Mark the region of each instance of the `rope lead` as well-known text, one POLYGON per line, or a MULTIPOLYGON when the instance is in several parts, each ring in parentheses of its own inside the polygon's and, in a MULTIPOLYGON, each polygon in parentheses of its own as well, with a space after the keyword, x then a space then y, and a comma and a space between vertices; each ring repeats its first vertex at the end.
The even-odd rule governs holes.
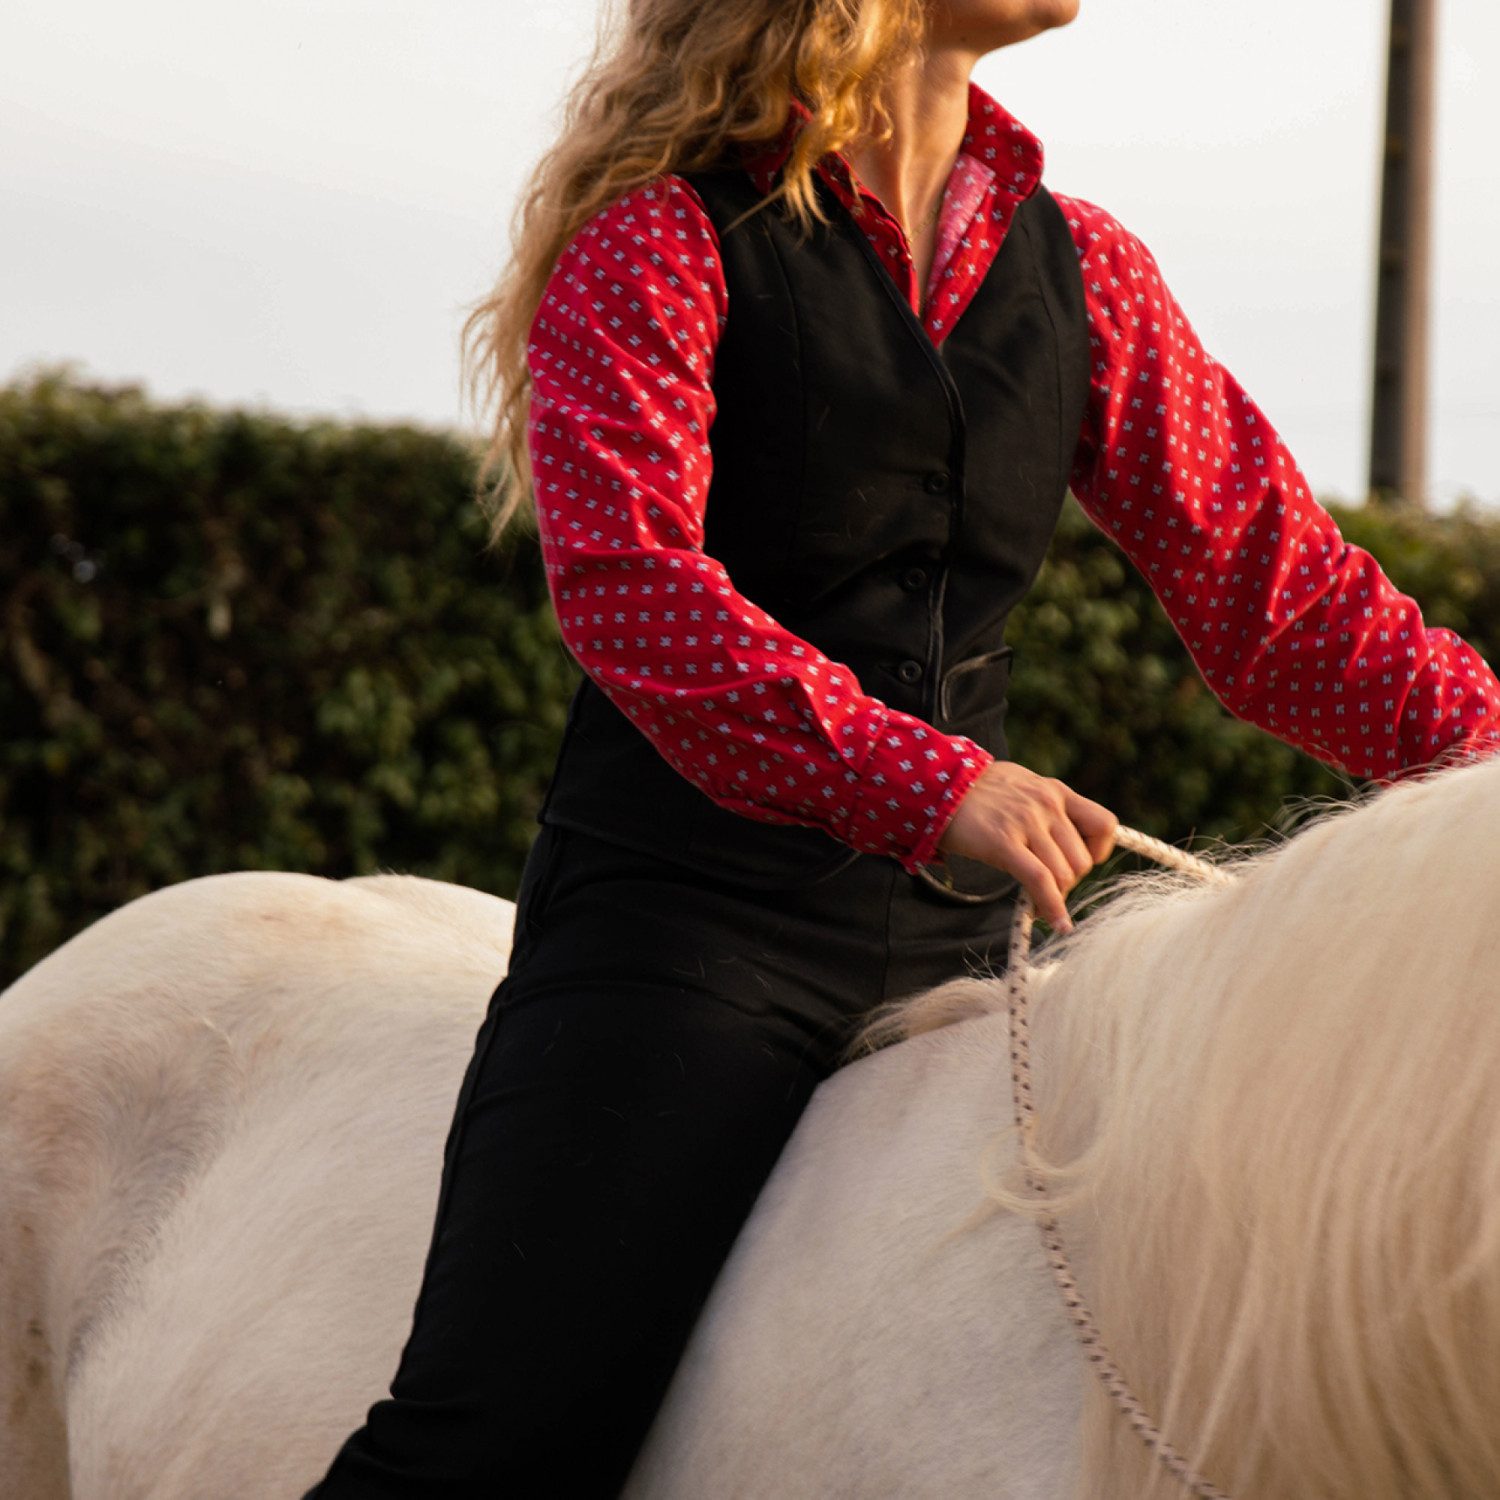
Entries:
MULTIPOLYGON (((1165 1469, 1199 1500, 1230 1500, 1226 1494, 1196 1472, 1149 1417, 1108 1350, 1073 1274, 1056 1219, 1043 1209, 1037 1217, 1052 1274, 1085 1354, 1118 1410, 1165 1469)), ((1030 897, 1023 890, 1017 902, 1010 936, 1008 990, 1014 1103, 1028 1189, 1038 1201, 1046 1201, 1046 1183, 1034 1166, 1036 1125, 1031 1076, 1028 987, 1034 907, 1030 897)), ((1230 884, 1231 877, 1203 860, 1135 830, 1121 827, 1116 834, 1116 846, 1212 884, 1230 884)))

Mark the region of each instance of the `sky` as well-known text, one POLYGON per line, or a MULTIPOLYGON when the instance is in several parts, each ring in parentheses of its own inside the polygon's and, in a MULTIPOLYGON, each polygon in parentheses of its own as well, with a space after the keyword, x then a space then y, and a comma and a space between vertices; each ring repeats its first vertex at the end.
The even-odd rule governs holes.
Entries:
MULTIPOLYGON (((558 105, 591 48, 598 14, 593 0, 4 0, 0 35, 0 379, 65 361, 100 379, 142 381, 159 398, 195 397, 290 412, 473 426, 461 401, 457 346, 464 309, 486 290, 504 262, 510 213, 524 174, 556 130, 558 105)), ((984 60, 976 78, 1047 142, 1049 186, 1104 205, 1147 242, 1208 349, 1232 369, 1277 426, 1321 495, 1361 497, 1366 466, 1376 204, 1386 19, 1384 0, 1086 0, 1076 25, 984 60)), ((1500 241, 1500 8, 1491 0, 1442 0, 1431 490, 1440 504, 1465 496, 1500 505, 1500 285, 1495 263, 1500 241)))

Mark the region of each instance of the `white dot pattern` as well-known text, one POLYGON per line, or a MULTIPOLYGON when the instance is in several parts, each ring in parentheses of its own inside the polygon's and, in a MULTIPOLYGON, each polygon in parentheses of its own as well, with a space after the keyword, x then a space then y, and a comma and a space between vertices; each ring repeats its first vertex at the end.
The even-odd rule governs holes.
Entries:
POLYGON ((1073 230, 1083 269, 1094 361, 1091 397, 1075 463, 1072 487, 1088 513, 1122 548, 1147 578, 1212 690, 1233 713, 1358 776, 1387 779, 1446 758, 1474 758, 1500 746, 1500 686, 1480 656, 1449 631, 1425 628, 1416 603, 1396 590, 1369 554, 1344 542, 1269 422, 1228 372, 1206 355, 1142 243, 1093 205, 1059 197, 1073 230))
POLYGON ((957 800, 991 758, 967 740, 949 737, 861 692, 855 675, 788 631, 734 589, 722 565, 702 552, 704 506, 712 470, 707 436, 716 412, 711 383, 714 348, 728 310, 716 236, 694 192, 677 178, 632 194, 586 226, 559 262, 534 323, 529 358, 535 384, 530 431, 545 566, 564 639, 585 669, 676 769, 725 807, 763 821, 817 825, 856 847, 914 861, 929 858, 957 800))
MULTIPOLYGON (((900 290, 918 315, 936 345, 942 343, 977 290, 1007 234, 1019 205, 1035 191, 1042 177, 1043 153, 1039 140, 977 87, 969 86, 969 127, 945 191, 937 228, 937 245, 925 292, 917 285, 917 272, 904 229, 878 198, 863 189, 840 157, 823 163, 822 175, 840 201, 855 215, 900 290)), ((747 162, 747 170, 761 192, 770 193, 790 148, 790 135, 775 148, 747 162)), ((794 114, 806 115, 805 109, 794 104, 794 114)))
MULTIPOLYGON (((797 637, 736 591, 723 566, 703 552, 703 513, 711 477, 714 352, 729 309, 716 235, 698 197, 682 179, 668 176, 597 215, 560 257, 533 326, 528 358, 535 383, 530 430, 545 567, 564 638, 581 665, 675 768, 725 808, 765 822, 817 825, 857 849, 896 856, 909 869, 933 857, 942 829, 991 756, 863 693, 854 674, 797 637)), ((1092 206, 1062 199, 1081 253, 1096 364, 1073 484, 1086 508, 1146 573, 1212 687, 1233 711, 1362 775, 1392 775, 1448 752, 1477 753, 1499 741, 1500 688, 1479 657, 1447 632, 1424 630, 1414 605, 1395 592, 1365 553, 1345 546, 1263 418, 1224 371, 1205 357, 1141 244, 1092 206)), ((1043 154, 1033 136, 975 88, 969 134, 945 193, 934 265, 923 300, 902 228, 832 159, 823 178, 859 215, 862 227, 938 344, 957 321, 986 274, 1020 203, 1040 181, 1043 154)), ((765 187, 785 152, 749 164, 765 187)))

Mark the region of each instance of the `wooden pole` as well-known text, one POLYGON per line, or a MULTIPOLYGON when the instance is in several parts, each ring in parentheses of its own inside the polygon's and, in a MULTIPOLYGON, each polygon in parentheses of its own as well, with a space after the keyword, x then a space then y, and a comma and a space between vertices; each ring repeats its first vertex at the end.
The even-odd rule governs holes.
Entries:
POLYGON ((1426 502, 1429 306, 1436 81, 1436 0, 1391 0, 1386 120, 1379 243, 1370 476, 1371 497, 1421 506, 1426 502))

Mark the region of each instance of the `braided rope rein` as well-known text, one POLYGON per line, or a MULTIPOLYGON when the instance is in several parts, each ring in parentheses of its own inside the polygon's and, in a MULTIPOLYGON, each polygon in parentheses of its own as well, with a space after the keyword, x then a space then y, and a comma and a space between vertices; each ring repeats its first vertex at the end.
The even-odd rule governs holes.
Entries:
MULTIPOLYGON (((1131 1389, 1106 1346, 1074 1276, 1055 1217, 1044 1210, 1038 1214, 1038 1224, 1053 1276, 1083 1351, 1119 1411, 1163 1467, 1199 1500, 1230 1500, 1226 1494, 1196 1472, 1180 1452, 1162 1434, 1131 1389)), ((1031 1075, 1028 987, 1034 908, 1029 896, 1021 892, 1012 922, 1007 976, 1014 1102, 1028 1189, 1034 1198, 1045 1201, 1047 1194, 1044 1176, 1034 1167, 1036 1124, 1031 1075)), ((1121 827, 1116 834, 1116 847, 1150 858, 1162 865, 1214 884, 1229 884, 1232 877, 1204 861, 1133 829, 1121 827)))

